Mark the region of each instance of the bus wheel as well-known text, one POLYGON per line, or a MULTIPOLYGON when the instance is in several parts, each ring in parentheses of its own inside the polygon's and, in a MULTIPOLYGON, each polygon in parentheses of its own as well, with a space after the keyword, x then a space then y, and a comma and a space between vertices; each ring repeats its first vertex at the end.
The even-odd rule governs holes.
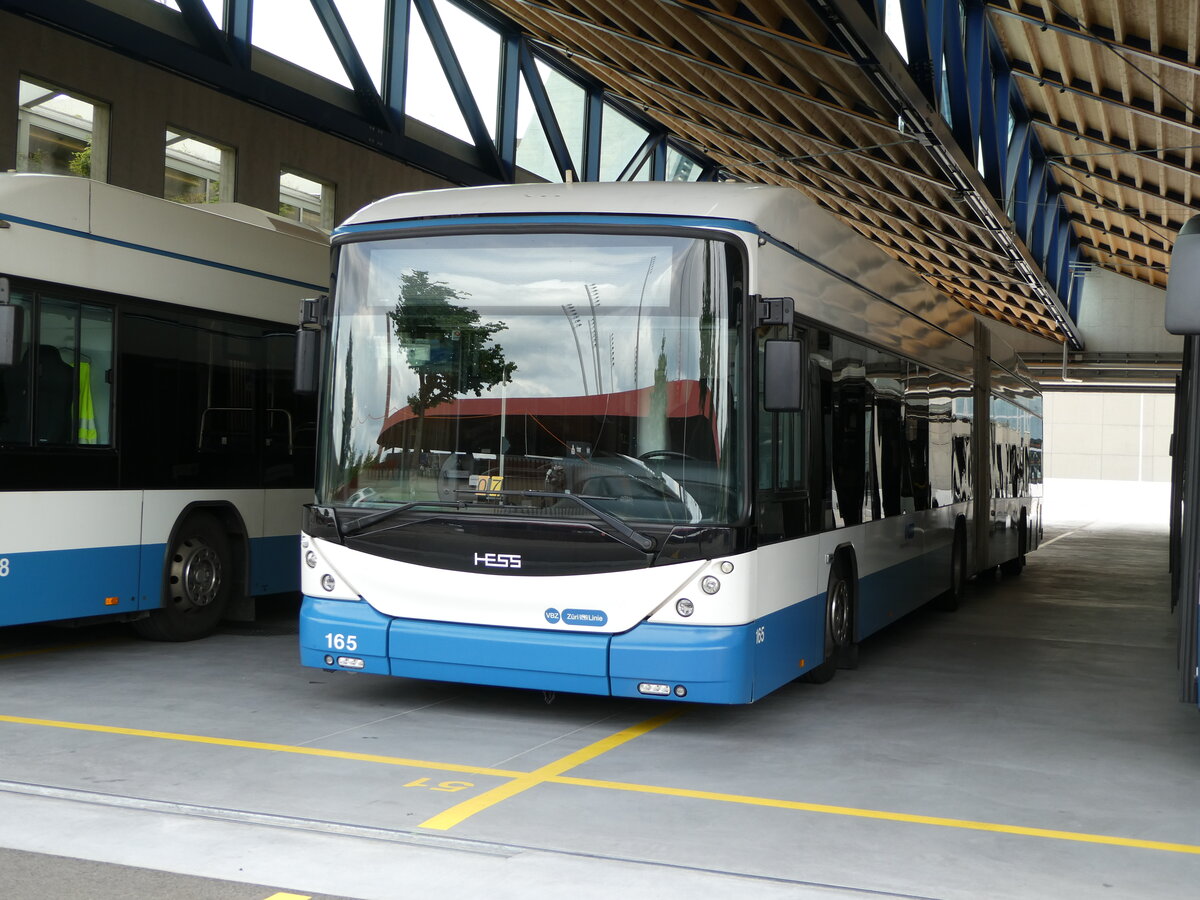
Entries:
POLYGON ((162 641, 188 641, 207 636, 217 627, 230 601, 234 575, 228 538, 215 518, 207 513, 190 516, 179 530, 167 556, 166 582, 162 607, 151 612, 148 617, 134 622, 134 628, 143 638, 162 641))
POLYGON ((965 531, 960 527, 956 527, 952 549, 950 572, 950 584, 947 590, 935 599, 935 607, 944 611, 953 611, 958 609, 965 591, 967 577, 966 572, 966 554, 965 531))
POLYGON ((825 624, 824 661, 804 675, 804 680, 810 683, 824 684, 833 678, 838 668, 854 668, 857 664, 858 645, 853 642, 853 629, 852 625, 854 592, 852 580, 844 557, 840 556, 835 559, 830 571, 827 593, 825 624))
POLYGON ((1003 574, 1011 576, 1019 575, 1025 566, 1027 547, 1027 513, 1023 510, 1020 517, 1018 540, 1018 553, 1016 557, 1001 564, 1003 574))

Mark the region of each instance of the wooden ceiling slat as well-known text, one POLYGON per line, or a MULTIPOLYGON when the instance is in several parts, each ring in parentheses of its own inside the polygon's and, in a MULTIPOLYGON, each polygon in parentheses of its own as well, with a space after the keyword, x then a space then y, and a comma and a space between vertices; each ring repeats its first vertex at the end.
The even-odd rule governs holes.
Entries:
MULTIPOLYGON (((519 25, 562 53, 617 96, 706 152, 736 177, 796 187, 973 310, 1059 340, 1054 321, 1027 286, 1000 284, 1009 275, 1001 244, 974 214, 953 205, 956 194, 929 153, 899 132, 883 97, 835 40, 812 0, 656 0, 652 7, 620 0, 489 0, 519 25)), ((983 0, 1043 147, 1056 159, 1050 175, 1061 195, 1085 260, 1159 285, 1176 230, 1200 199, 1200 120, 1196 112, 1200 97, 1200 4, 1194 0, 983 0)))

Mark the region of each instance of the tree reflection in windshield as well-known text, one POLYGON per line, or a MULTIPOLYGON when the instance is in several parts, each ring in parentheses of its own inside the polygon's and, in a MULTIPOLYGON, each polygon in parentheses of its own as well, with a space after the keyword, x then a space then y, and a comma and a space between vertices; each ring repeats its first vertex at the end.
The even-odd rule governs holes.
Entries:
POLYGON ((493 342, 493 337, 508 327, 502 322, 480 322, 481 315, 469 306, 449 301, 469 299, 469 294, 450 287, 447 283, 430 280, 428 271, 414 270, 401 275, 400 294, 393 311, 388 314, 398 344, 409 368, 417 377, 417 389, 407 397, 408 408, 416 415, 417 424, 412 446, 418 450, 417 461, 428 458, 424 430, 426 412, 432 407, 452 401, 455 397, 471 393, 478 397, 499 383, 511 381, 517 364, 506 362, 502 346, 493 342))

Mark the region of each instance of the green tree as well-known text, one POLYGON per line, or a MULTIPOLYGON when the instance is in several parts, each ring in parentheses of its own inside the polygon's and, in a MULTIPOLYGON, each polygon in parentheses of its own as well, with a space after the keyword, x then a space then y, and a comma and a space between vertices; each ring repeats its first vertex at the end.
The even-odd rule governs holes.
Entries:
POLYGON ((479 313, 468 306, 452 302, 467 300, 470 295, 449 286, 446 282, 432 281, 427 271, 414 270, 401 276, 400 292, 395 308, 388 314, 397 340, 418 380, 417 391, 407 397, 407 403, 418 419, 414 451, 423 449, 424 418, 427 410, 469 392, 478 395, 502 382, 510 382, 517 365, 506 361, 502 346, 494 341, 494 336, 508 327, 502 322, 481 322, 479 313))
POLYGON ((68 166, 72 174, 83 177, 90 177, 91 173, 92 147, 90 144, 83 149, 72 154, 69 161, 68 166))

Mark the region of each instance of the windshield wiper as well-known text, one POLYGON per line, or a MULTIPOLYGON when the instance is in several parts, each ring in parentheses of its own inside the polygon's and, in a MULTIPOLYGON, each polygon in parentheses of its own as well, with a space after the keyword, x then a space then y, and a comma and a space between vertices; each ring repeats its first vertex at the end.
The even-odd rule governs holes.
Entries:
MULTIPOLYGON (((611 528, 616 533, 611 535, 629 546, 642 552, 649 553, 655 549, 656 543, 652 538, 635 530, 617 516, 604 510, 590 501, 604 498, 592 498, 570 493, 534 490, 490 490, 486 492, 488 496, 508 496, 564 499, 575 503, 591 513, 611 528)), ((472 489, 470 493, 477 493, 472 489)))
MULTIPOLYGON (((488 490, 487 495, 551 498, 572 501, 597 517, 611 529, 611 535, 632 548, 647 553, 652 552, 657 544, 652 538, 637 531, 616 516, 595 505, 591 500, 605 498, 591 498, 571 493, 531 490, 488 490)), ((402 512, 418 507, 429 507, 466 509, 469 505, 466 501, 419 500, 402 503, 361 517, 343 526, 335 520, 340 538, 356 535, 402 512)), ((459 493, 478 494, 473 488, 459 493)))
POLYGON ((461 501, 418 500, 403 503, 363 516, 348 524, 338 528, 339 537, 343 538, 359 534, 372 526, 388 519, 397 514, 416 507, 438 507, 465 508, 466 503, 461 501))

